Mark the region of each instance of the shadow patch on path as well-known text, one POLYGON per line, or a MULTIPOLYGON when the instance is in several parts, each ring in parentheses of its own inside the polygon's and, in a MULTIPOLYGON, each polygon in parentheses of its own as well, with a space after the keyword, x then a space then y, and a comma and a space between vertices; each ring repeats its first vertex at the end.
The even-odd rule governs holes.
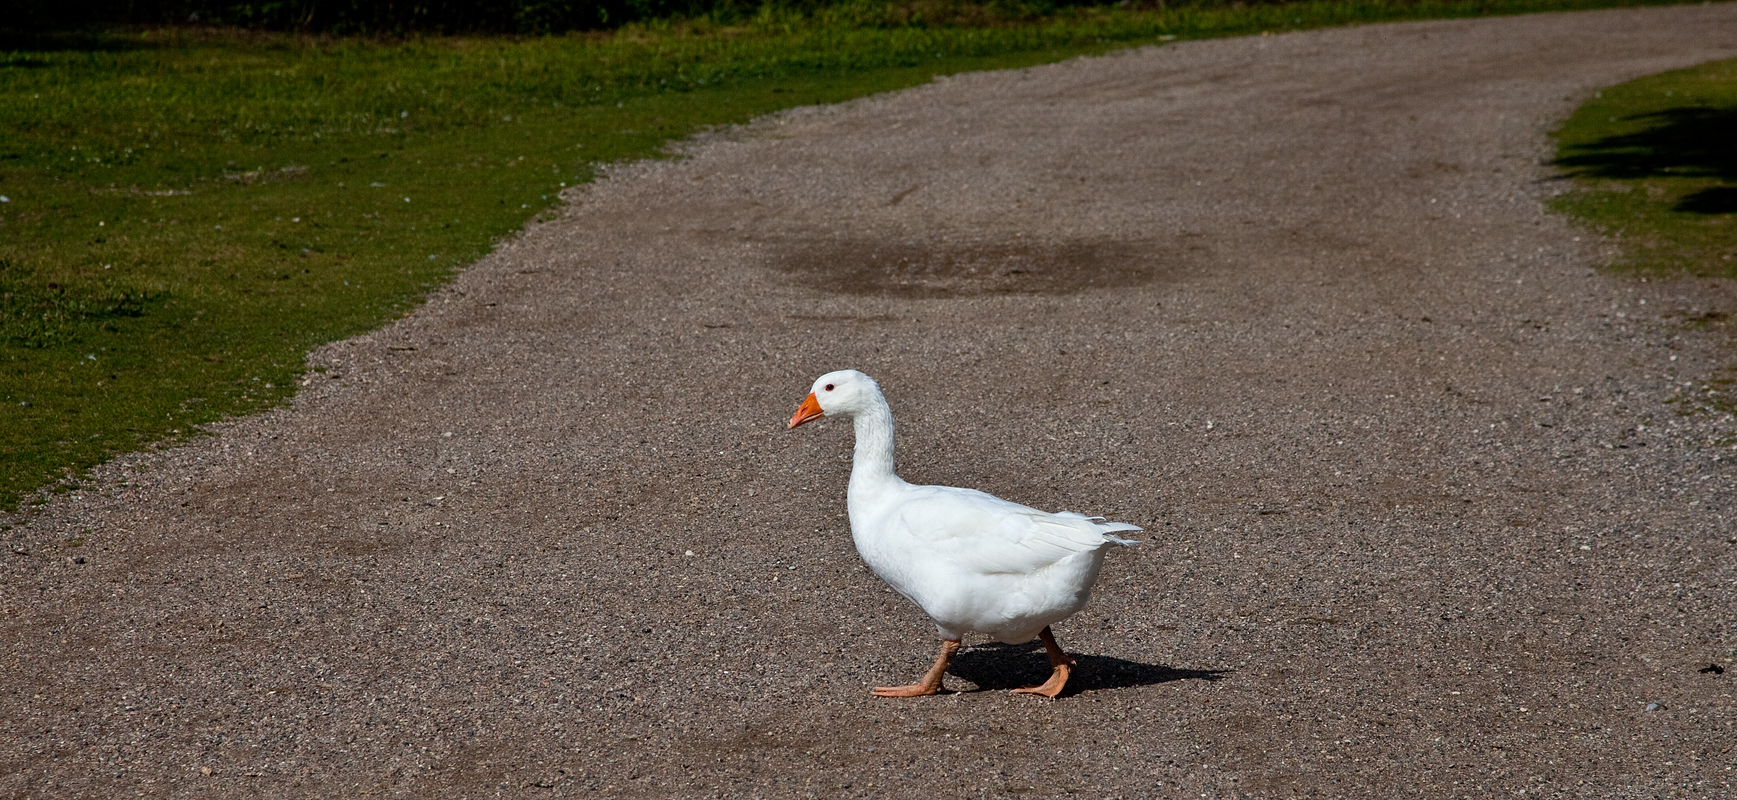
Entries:
POLYGON ((774 243, 771 265, 805 285, 825 291, 856 295, 876 294, 920 298, 999 294, 1064 294, 1096 288, 1116 288, 1142 284, 1176 271, 1184 264, 1180 255, 1170 255, 1157 243, 1075 241, 1062 243, 999 242, 967 245, 858 239, 774 243))
MULTIPOLYGON (((956 656, 949 668, 949 673, 977 685, 980 690, 1006 690, 1042 684, 1052 672, 1041 645, 1033 642, 1020 645, 992 643, 972 647, 956 656)), ((1218 681, 1230 671, 1182 669, 1156 664, 1149 664, 1108 656, 1076 654, 1077 665, 1062 696, 1067 696, 1089 691, 1139 687, 1181 680, 1218 681)))

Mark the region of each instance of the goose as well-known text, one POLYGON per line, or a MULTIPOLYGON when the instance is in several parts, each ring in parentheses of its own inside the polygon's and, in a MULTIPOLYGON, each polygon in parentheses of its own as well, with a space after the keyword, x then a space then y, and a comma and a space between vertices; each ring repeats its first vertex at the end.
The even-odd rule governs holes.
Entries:
POLYGON ((943 676, 967 633, 985 634, 1010 645, 1040 639, 1053 669, 1046 683, 1012 691, 1054 699, 1062 692, 1076 663, 1057 643, 1050 626, 1073 615, 1085 605, 1109 547, 1135 544, 1115 534, 1142 528, 1069 512, 1049 513, 971 489, 910 484, 899 478, 894 470, 894 429, 892 412, 876 381, 860 371, 842 370, 821 375, 786 426, 789 430, 825 416, 852 420, 856 447, 846 496, 852 536, 861 557, 877 576, 931 617, 942 640, 937 659, 918 684, 873 688, 878 697, 914 697, 942 693, 943 676))

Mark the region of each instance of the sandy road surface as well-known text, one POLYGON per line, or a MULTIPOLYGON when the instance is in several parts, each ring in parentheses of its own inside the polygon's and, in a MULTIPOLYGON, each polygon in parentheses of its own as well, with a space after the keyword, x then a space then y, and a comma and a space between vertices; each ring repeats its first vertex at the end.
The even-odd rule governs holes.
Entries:
POLYGON ((696 144, 684 161, 628 167, 575 195, 567 215, 504 246, 400 325, 326 349, 295 407, 232 425, 213 439, 106 467, 104 489, 61 498, 6 532, 0 579, 0 797, 243 796, 1103 796, 1732 797, 1736 722, 1735 671, 1737 422, 1671 402, 1734 361, 1727 329, 1690 319, 1737 308, 1729 285, 1619 281, 1592 269, 1611 249, 1545 213, 1547 129, 1599 85, 1737 53, 1737 4, 1370 27, 1182 44, 1016 72, 968 75, 836 108, 803 110, 696 144), (1046 671, 1038 650, 971 645, 948 680, 961 694, 911 701, 873 700, 868 686, 914 679, 932 656, 933 628, 859 565, 841 513, 851 435, 838 424, 781 430, 814 375, 845 365, 879 376, 901 420, 901 467, 909 480, 973 486, 1042 507, 1095 512, 1147 526, 1147 545, 1113 554, 1092 606, 1057 631, 1083 663, 1076 694, 1049 703, 1002 692, 1046 671))

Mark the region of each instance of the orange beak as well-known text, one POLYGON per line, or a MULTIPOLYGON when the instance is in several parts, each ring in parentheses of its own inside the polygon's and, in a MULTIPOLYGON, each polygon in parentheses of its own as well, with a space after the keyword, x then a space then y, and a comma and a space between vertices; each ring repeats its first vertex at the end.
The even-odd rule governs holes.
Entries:
POLYGON ((807 396, 801 405, 789 421, 787 429, 792 429, 806 423, 825 416, 818 403, 817 397, 811 392, 807 396))

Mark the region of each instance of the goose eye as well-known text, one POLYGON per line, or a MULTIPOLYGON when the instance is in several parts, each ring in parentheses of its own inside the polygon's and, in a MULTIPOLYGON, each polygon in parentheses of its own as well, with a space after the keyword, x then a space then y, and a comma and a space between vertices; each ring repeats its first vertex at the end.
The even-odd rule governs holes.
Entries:
POLYGON ((829 392, 834 390, 834 384, 828 384, 824 386, 824 390, 829 392))

